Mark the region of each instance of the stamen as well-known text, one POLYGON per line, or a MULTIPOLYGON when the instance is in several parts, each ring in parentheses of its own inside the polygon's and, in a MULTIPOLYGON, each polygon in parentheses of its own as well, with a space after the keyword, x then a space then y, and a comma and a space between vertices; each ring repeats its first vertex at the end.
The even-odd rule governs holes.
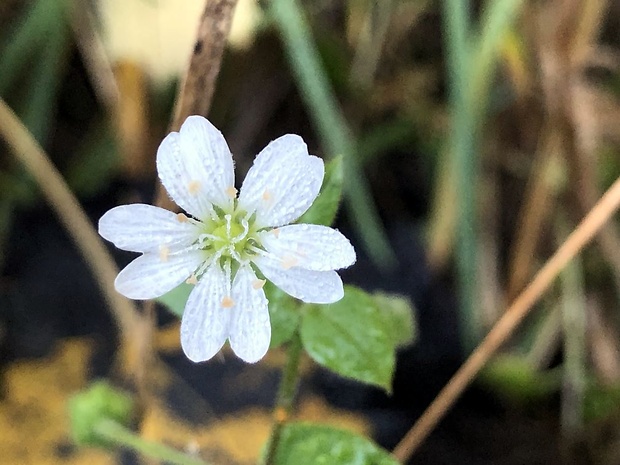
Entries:
POLYGON ((221 306, 224 308, 231 308, 233 307, 235 303, 233 299, 231 297, 227 296, 223 298, 221 302, 221 306))
POLYGON ((185 282, 188 284, 192 285, 196 285, 198 282, 198 280, 196 274, 192 274, 185 282))
POLYGON ((234 245, 233 247, 232 245, 228 247, 228 251, 231 257, 235 260, 240 263, 242 262, 242 259, 239 253, 235 250, 234 245))
POLYGON ((230 186, 225 191, 226 193, 231 199, 235 199, 238 191, 237 190, 234 186, 230 186))
POLYGON ((161 262, 167 262, 169 256, 170 250, 167 246, 163 245, 160 245, 159 250, 159 257, 161 262))
POLYGON ((250 251, 256 254, 257 255, 264 256, 268 256, 271 255, 264 250, 251 244, 248 244, 246 247, 246 251, 250 251))
POLYGON ((225 273, 226 279, 226 292, 229 297, 231 294, 232 281, 231 272, 231 267, 230 260, 225 260, 223 267, 225 273))
POLYGON ((275 228, 271 230, 271 233, 277 238, 278 238, 280 233, 280 229, 279 228, 275 228))
POLYGON ((281 262, 281 265, 283 269, 287 270, 297 265, 299 261, 297 258, 290 256, 286 257, 284 257, 281 262))
POLYGON ((191 195, 196 196, 199 192, 201 188, 201 184, 198 180, 193 180, 189 182, 188 186, 188 190, 191 195))
POLYGON ((272 194, 269 190, 265 190, 262 195, 262 199, 263 201, 268 202, 272 200, 273 198, 272 194))
POLYGON ((189 219, 186 215, 182 213, 178 213, 176 216, 176 219, 181 223, 186 223, 190 220, 189 219))
POLYGON ((220 249, 212 256, 208 258, 205 262, 203 262, 195 273, 198 276, 202 275, 204 272, 218 260, 220 259, 224 251, 224 249, 220 249))
POLYGON ((261 279, 257 279, 253 281, 252 284, 253 289, 258 290, 262 288, 265 285, 266 281, 267 280, 261 279))
POLYGON ((230 214, 226 214, 225 216, 226 224, 226 228, 227 238, 230 238, 231 232, 231 221, 232 217, 230 214))
POLYGON ((203 233, 198 236, 198 241, 201 243, 203 243, 207 241, 205 240, 216 241, 220 239, 218 236, 211 234, 207 233, 203 233))

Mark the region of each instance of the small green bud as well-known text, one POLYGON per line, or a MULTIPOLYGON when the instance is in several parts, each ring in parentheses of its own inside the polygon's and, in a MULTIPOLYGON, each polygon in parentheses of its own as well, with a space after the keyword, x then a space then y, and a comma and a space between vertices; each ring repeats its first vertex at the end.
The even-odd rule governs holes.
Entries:
POLYGON ((100 436, 97 432, 97 425, 102 421, 111 420, 128 427, 132 418, 134 404, 132 398, 123 392, 114 388, 105 381, 96 381, 86 390, 74 395, 69 402, 69 408, 72 436, 76 444, 106 447, 111 444, 100 436))

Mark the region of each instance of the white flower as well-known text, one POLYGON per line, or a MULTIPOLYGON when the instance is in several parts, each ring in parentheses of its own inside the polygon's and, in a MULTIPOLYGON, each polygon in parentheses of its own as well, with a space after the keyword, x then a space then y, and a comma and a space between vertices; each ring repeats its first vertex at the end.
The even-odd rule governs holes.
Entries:
POLYGON ((265 281, 257 277, 256 271, 292 296, 308 303, 331 303, 343 298, 343 284, 335 270, 352 265, 357 257, 350 243, 337 229, 309 224, 289 224, 299 218, 310 206, 318 195, 324 175, 323 160, 309 154, 301 137, 289 134, 272 141, 256 158, 237 196, 232 156, 223 135, 207 120, 199 116, 189 116, 178 133, 174 131, 164 139, 157 152, 157 167, 160 179, 174 201, 190 215, 178 214, 150 205, 136 204, 116 207, 106 213, 99 221, 99 233, 119 248, 143 254, 121 271, 115 281, 116 290, 131 299, 150 299, 159 297, 185 281, 195 284, 186 304, 181 326, 181 344, 187 357, 196 362, 210 359, 219 351, 227 339, 237 356, 251 364, 261 359, 268 350, 271 334, 267 299, 262 288, 265 281))

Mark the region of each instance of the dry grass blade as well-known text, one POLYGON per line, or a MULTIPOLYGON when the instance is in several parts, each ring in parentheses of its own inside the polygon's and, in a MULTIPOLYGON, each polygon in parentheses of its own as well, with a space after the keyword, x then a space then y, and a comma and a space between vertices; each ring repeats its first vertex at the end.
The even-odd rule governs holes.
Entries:
POLYGON ((139 325, 140 317, 131 301, 117 293, 113 284, 118 271, 115 263, 77 200, 54 165, 26 128, 7 105, 0 98, 0 134, 16 157, 26 168, 36 182, 76 244, 95 277, 105 299, 110 307, 121 333, 122 339, 127 347, 134 339, 136 329, 139 325))
POLYGON ((177 131, 182 122, 190 115, 207 115, 210 107, 217 77, 219 73, 223 54, 232 22, 234 9, 238 0, 211 0, 207 2, 201 18, 196 41, 190 63, 178 96, 172 128, 177 131))
POLYGON ((443 389, 393 451, 394 456, 403 463, 407 461, 433 429, 498 348, 503 344, 571 259, 577 255, 603 227, 620 206, 620 178, 618 178, 556 252, 539 271, 532 281, 513 303, 480 344, 443 389))

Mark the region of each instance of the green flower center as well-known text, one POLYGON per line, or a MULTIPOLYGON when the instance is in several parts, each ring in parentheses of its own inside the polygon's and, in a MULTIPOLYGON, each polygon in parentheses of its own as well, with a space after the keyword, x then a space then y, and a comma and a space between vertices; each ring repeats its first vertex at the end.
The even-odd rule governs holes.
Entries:
POLYGON ((198 243, 201 249, 208 251, 213 254, 219 254, 223 259, 231 258, 240 262, 248 260, 256 253, 252 249, 259 244, 255 236, 256 231, 252 226, 246 217, 245 212, 237 211, 233 211, 233 213, 221 213, 216 219, 203 223, 204 227, 204 232, 199 238, 198 243))

